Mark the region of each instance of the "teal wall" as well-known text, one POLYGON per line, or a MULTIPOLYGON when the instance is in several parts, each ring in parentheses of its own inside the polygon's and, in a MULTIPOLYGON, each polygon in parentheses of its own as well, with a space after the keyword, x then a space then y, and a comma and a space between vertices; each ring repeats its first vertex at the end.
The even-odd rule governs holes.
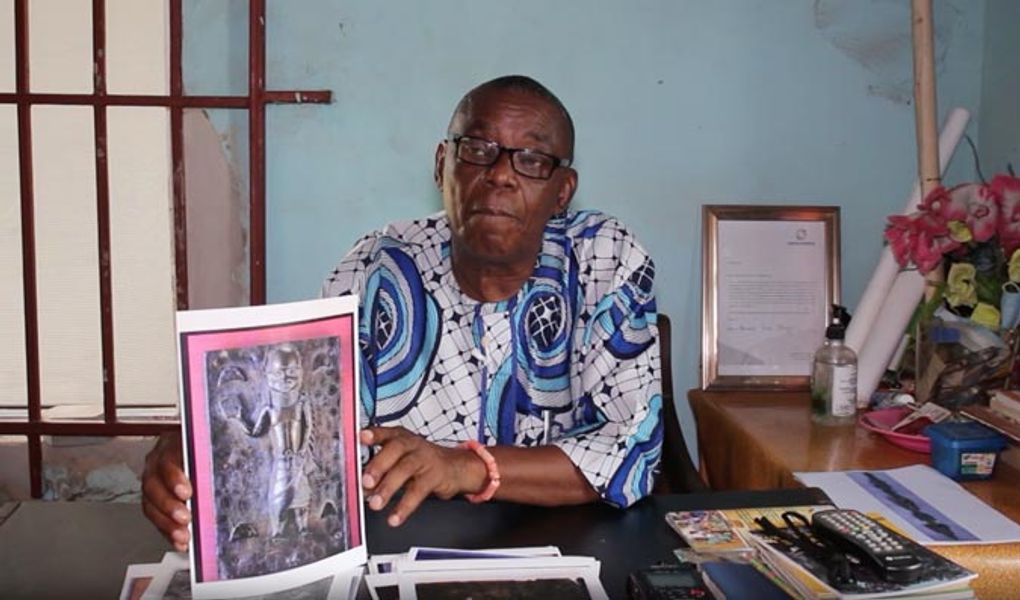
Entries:
MULTIPOLYGON (((268 294, 271 302, 316 296, 321 279, 361 234, 396 219, 412 218, 441 208, 431 177, 433 152, 460 94, 483 80, 507 73, 531 74, 558 94, 573 114, 578 130, 576 162, 581 181, 574 205, 613 212, 634 230, 657 260, 659 305, 674 321, 674 376, 686 437, 693 444, 695 430, 682 391, 697 386, 700 355, 700 205, 708 203, 774 203, 839 205, 842 209, 844 301, 854 306, 878 258, 885 215, 901 209, 916 172, 908 0, 755 0, 515 1, 442 0, 396 2, 306 0, 268 2, 268 86, 278 89, 331 89, 333 105, 271 107, 268 117, 268 294)), ((192 2, 186 3, 186 82, 189 93, 244 89, 246 31, 242 2, 192 2)), ((967 107, 979 121, 985 1, 935 0, 940 117, 953 106, 967 107)), ((947 182, 969 180, 973 172, 969 158, 953 162, 947 182)), ((222 118, 217 125, 225 129, 237 126, 222 118)))
POLYGON ((1010 163, 1016 172, 1020 172, 1020 3, 1015 0, 987 0, 981 99, 980 150, 983 175, 990 178, 995 173, 1004 172, 1010 163))

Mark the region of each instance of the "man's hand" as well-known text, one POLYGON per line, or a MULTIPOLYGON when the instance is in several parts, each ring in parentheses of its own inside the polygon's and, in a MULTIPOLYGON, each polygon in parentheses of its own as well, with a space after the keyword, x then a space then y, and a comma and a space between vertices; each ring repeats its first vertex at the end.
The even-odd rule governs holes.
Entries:
POLYGON ((163 534, 174 546, 177 551, 187 551, 190 536, 187 527, 190 520, 190 514, 184 503, 191 497, 192 488, 183 470, 182 445, 180 435, 170 434, 163 434, 153 449, 147 454, 145 467, 142 477, 142 505, 144 514, 163 534))
POLYGON ((431 494, 447 500, 460 493, 474 493, 484 488, 487 476, 485 464, 472 451, 438 446, 401 427, 373 427, 360 431, 361 444, 382 447, 363 469, 362 481, 369 507, 374 510, 382 510, 398 490, 403 489, 402 497, 387 519, 389 526, 399 526, 415 511, 423 500, 431 494))

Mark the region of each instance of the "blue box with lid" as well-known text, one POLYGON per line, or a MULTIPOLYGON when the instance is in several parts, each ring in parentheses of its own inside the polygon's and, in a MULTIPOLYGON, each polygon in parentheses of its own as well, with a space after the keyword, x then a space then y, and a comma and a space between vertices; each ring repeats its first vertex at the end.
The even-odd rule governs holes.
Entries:
POLYGON ((932 466, 954 480, 968 480, 987 479, 992 476, 999 452, 1007 446, 1006 437, 980 423, 969 421, 954 422, 944 421, 925 427, 924 434, 931 439, 932 466))

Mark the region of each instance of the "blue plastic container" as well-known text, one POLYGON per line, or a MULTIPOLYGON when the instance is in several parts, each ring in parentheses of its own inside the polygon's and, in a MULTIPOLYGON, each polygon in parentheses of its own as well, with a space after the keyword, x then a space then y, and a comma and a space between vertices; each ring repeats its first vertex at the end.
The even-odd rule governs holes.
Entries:
POLYGON ((930 438, 932 463, 936 469, 954 480, 972 480, 987 479, 992 476, 999 452, 1007 446, 1007 439, 997 432, 977 422, 943 422, 931 425, 924 429, 924 434, 930 438))

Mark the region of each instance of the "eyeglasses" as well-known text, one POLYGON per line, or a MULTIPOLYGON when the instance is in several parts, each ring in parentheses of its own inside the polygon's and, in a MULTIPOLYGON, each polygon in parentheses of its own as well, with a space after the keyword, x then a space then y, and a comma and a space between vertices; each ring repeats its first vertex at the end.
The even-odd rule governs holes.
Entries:
POLYGON ((450 137, 449 141, 454 142, 457 160, 479 166, 490 166, 497 162, 501 154, 505 152, 509 154, 511 164, 515 172, 526 177, 545 180, 549 179, 556 168, 561 167, 568 167, 571 163, 571 159, 557 157, 553 155, 532 149, 522 148, 509 148, 490 140, 457 134, 450 137))

